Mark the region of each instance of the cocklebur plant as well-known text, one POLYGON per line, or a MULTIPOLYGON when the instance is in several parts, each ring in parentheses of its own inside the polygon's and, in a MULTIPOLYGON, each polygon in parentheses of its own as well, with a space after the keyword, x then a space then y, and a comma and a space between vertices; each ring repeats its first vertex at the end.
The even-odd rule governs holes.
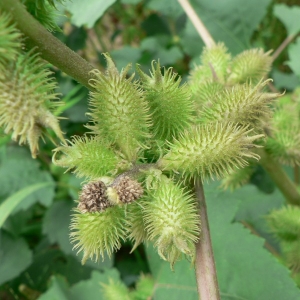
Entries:
POLYGON ((46 64, 34 50, 23 52, 21 48, 21 34, 11 21, 9 15, 5 14, 0 11, 0 19, 1 41, 3 38, 0 48, 1 55, 0 62, 0 124, 6 134, 12 134, 12 139, 19 142, 21 144, 28 143, 31 151, 32 157, 35 158, 39 149, 38 143, 40 138, 47 134, 46 128, 51 128, 59 139, 63 142, 65 142, 63 135, 60 128, 58 119, 54 114, 57 107, 61 104, 58 100, 58 94, 54 92, 57 87, 55 80, 51 77, 51 73, 46 64))
MULTIPOLYGON (((183 255, 194 263, 195 257, 195 245, 199 240, 201 229, 199 210, 192 186, 197 179, 219 178, 236 169, 245 167, 250 159, 259 160, 255 149, 261 146, 256 142, 264 137, 260 121, 272 114, 271 104, 278 94, 265 93, 263 90, 267 81, 258 80, 256 86, 248 82, 227 88, 225 81, 230 74, 228 70, 230 54, 218 55, 219 47, 225 52, 223 44, 216 48, 204 50, 205 58, 211 79, 206 78, 207 82, 218 82, 217 74, 223 74, 219 83, 222 87, 224 105, 217 96, 209 99, 213 113, 209 114, 209 106, 202 107, 202 111, 195 111, 197 95, 193 92, 194 78, 191 84, 180 85, 180 79, 172 69, 163 69, 158 62, 153 62, 149 76, 138 68, 139 79, 134 79, 135 75, 127 76, 130 65, 119 72, 108 54, 104 55, 107 62, 106 72, 93 71, 94 78, 89 81, 94 90, 90 94, 90 122, 86 125, 91 131, 87 138, 73 137, 72 141, 54 150, 53 162, 74 172, 77 176, 86 178, 71 225, 71 239, 74 244, 74 248, 84 252, 83 264, 88 257, 97 260, 104 257, 104 252, 110 255, 121 246, 123 240, 128 239, 133 242, 133 250, 142 242, 152 242, 161 258, 170 262, 171 268, 183 255), (219 67, 214 71, 210 56, 215 59, 219 67), (101 176, 109 176, 112 178, 104 183, 101 176), (197 118, 202 114, 211 116, 206 118, 197 118)), ((260 69, 256 72, 247 70, 245 62, 242 67, 247 72, 261 73, 260 69)), ((236 74, 244 74, 236 70, 236 74)))

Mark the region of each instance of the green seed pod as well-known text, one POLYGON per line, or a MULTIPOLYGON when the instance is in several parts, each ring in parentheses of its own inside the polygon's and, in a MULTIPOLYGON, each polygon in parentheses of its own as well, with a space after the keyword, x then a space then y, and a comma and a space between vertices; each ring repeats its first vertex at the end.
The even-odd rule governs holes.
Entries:
POLYGON ((147 101, 148 101, 153 122, 153 134, 156 139, 171 140, 175 137, 184 129, 190 126, 193 120, 192 116, 194 109, 190 91, 186 83, 180 86, 181 79, 171 68, 164 70, 164 74, 162 74, 159 62, 154 62, 153 60, 152 65, 151 76, 146 75, 137 65, 139 75, 140 75, 142 81, 142 85, 145 90, 145 96, 147 101))
POLYGON ((246 125, 250 124, 253 128, 260 129, 261 123, 265 119, 270 117, 271 113, 271 109, 270 105, 274 99, 280 96, 280 94, 274 93, 263 93, 262 90, 270 80, 260 81, 255 87, 250 84, 236 85, 233 87, 226 89, 215 95, 214 103, 209 107, 205 108, 202 114, 204 122, 231 122, 246 125))
POLYGON ((251 177, 254 172, 254 168, 253 164, 249 164, 249 165, 239 169, 235 169, 223 178, 221 187, 225 189, 226 190, 227 189, 234 190, 244 185, 249 182, 251 177))
POLYGON ((118 163, 120 160, 114 152, 110 148, 109 144, 97 137, 86 137, 88 136, 80 137, 74 136, 70 142, 69 141, 70 146, 60 146, 54 150, 53 161, 56 165, 70 169, 74 169, 74 173, 79 177, 87 177, 92 180, 96 179, 109 173, 113 173, 116 168, 118 163), (56 158, 59 153, 64 153, 58 159, 56 158))
POLYGON ((144 207, 144 201, 139 201, 138 203, 136 202, 132 204, 127 207, 127 218, 126 218, 128 233, 128 237, 131 241, 135 242, 134 243, 133 247, 131 251, 132 253, 141 243, 146 241, 147 239, 147 233, 145 227, 143 211, 144 207))
POLYGON ((271 68, 272 60, 270 55, 271 51, 264 53, 263 49, 249 49, 251 50, 246 50, 241 53, 234 58, 231 65, 231 72, 228 78, 227 83, 233 85, 239 83, 244 83, 249 80, 255 84, 268 74, 271 68))
POLYGON ((290 269, 294 272, 292 273, 298 273, 300 270, 300 241, 299 239, 292 242, 288 242, 282 241, 281 244, 280 242, 282 251, 284 258, 284 260, 289 269, 290 269))
POLYGON ((179 139, 170 144, 170 151, 158 162, 160 166, 166 170, 173 170, 181 172, 185 178, 189 178, 199 176, 202 178, 209 177, 222 177, 237 168, 241 168, 248 164, 246 158, 252 158, 259 159, 259 156, 251 151, 251 148, 259 147, 252 143, 259 138, 264 136, 260 135, 249 136, 252 130, 247 127, 243 127, 230 123, 226 124, 220 123, 211 123, 194 127, 189 131, 184 132, 179 139))
POLYGON ((84 264, 88 258, 95 259, 97 262, 101 256, 103 260, 106 252, 110 258, 114 251, 120 249, 121 245, 120 240, 125 240, 126 236, 126 232, 124 227, 125 223, 125 214, 124 209, 118 206, 108 207, 105 211, 90 213, 82 213, 77 209, 72 217, 71 226, 71 235, 70 233, 71 242, 75 244, 74 249, 78 249, 78 252, 84 251, 82 262, 84 264))
POLYGON ((60 27, 57 25, 55 20, 58 16, 55 9, 55 3, 51 0, 52 1, 42 0, 22 0, 22 1, 26 7, 27 11, 38 21, 50 32, 55 31, 61 31, 60 27))
POLYGON ((300 239, 300 208, 298 207, 289 205, 277 210, 272 211, 267 217, 267 221, 269 226, 274 234, 279 238, 288 242, 296 241, 300 239))
POLYGON ((210 48, 204 48, 204 49, 201 56, 201 62, 203 66, 207 66, 211 68, 214 81, 218 81, 219 82, 224 83, 226 79, 228 68, 229 63, 231 59, 231 55, 228 52, 228 50, 223 43, 218 43, 218 44, 210 48))
POLYGON ((155 286, 155 284, 154 280, 151 276, 142 274, 138 280, 136 284, 136 289, 130 293, 131 295, 131 299, 136 300, 143 300, 148 299, 150 300, 152 297, 155 286))
POLYGON ((20 52, 21 48, 21 42, 20 44, 21 35, 17 29, 15 28, 14 24, 11 24, 11 19, 9 15, 4 13, 0 11, 0 54, 1 52, 0 59, 0 81, 6 71, 7 67, 10 62, 14 62, 18 53, 20 52))
POLYGON ((149 192, 148 198, 145 202, 144 218, 149 240, 154 241, 154 245, 157 249, 160 256, 164 259, 170 262, 171 266, 180 258, 181 254, 185 254, 193 261, 195 253, 195 242, 199 239, 200 225, 200 218, 196 207, 195 200, 191 194, 174 183, 170 180, 164 177, 158 189, 149 192))
POLYGON ((132 298, 130 295, 129 289, 127 287, 121 280, 114 280, 110 278, 109 277, 109 282, 110 283, 106 284, 101 283, 102 288, 104 296, 103 299, 108 300, 121 300, 119 299, 126 300, 132 300, 132 298))
POLYGON ((65 140, 60 129, 58 119, 51 113, 60 103, 56 101, 58 96, 54 92, 56 85, 55 81, 49 77, 51 73, 46 67, 46 63, 41 60, 37 55, 31 52, 19 56, 17 61, 4 74, 3 80, 0 80, 0 126, 3 126, 6 134, 12 133, 12 140, 19 140, 20 145, 28 141, 33 158, 35 158, 38 151, 38 141, 44 132, 44 128, 51 128, 59 139, 65 144, 65 140))
POLYGON ((105 53, 107 64, 106 74, 102 74, 99 70, 93 70, 94 79, 90 79, 90 84, 95 90, 91 95, 90 101, 91 111, 89 114, 94 124, 88 126, 94 134, 98 134, 103 137, 107 138, 110 142, 115 143, 117 147, 124 153, 129 161, 133 161, 137 159, 137 154, 142 144, 148 136, 149 117, 147 104, 144 99, 143 92, 133 80, 133 74, 130 78, 126 78, 130 65, 119 73, 111 58, 105 53))

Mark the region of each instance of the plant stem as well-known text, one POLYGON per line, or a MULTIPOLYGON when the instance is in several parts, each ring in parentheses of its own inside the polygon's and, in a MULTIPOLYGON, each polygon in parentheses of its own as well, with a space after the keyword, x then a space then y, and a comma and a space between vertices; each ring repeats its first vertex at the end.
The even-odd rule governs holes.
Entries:
POLYGON ((267 172, 286 199, 288 203, 295 205, 300 205, 300 195, 295 185, 288 176, 277 161, 275 161, 264 149, 260 148, 255 151, 261 157, 259 162, 267 172))
POLYGON ((281 53, 287 46, 295 37, 297 35, 291 35, 285 38, 285 39, 272 55, 272 60, 274 61, 281 53))
POLYGON ((178 0, 179 3, 182 7, 193 24, 203 41, 207 47, 208 48, 215 46, 215 42, 207 29, 202 22, 191 5, 188 0, 178 0))
POLYGON ((200 239, 196 245, 196 277, 199 296, 199 299, 206 300, 219 300, 220 296, 215 265, 213 252, 211 240, 210 235, 208 219, 205 199, 203 187, 202 183, 200 179, 197 179, 195 186, 195 193, 199 203, 200 208, 201 230, 200 239))
POLYGON ((89 72, 95 68, 89 63, 61 42, 51 34, 36 20, 28 13, 23 4, 22 4, 17 0, 0 0, 0 9, 11 14, 18 28, 25 36, 24 43, 28 49, 37 48, 37 49, 41 56, 43 58, 64 72, 89 89, 92 89, 88 82, 91 77, 89 72))

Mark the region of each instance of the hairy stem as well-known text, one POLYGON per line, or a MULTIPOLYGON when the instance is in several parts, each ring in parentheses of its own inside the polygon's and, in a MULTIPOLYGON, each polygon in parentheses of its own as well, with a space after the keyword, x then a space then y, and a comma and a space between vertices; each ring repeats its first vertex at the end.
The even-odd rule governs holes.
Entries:
POLYGON ((195 186, 195 193, 199 203, 201 223, 201 230, 200 239, 196 246, 196 277, 199 296, 199 299, 219 300, 220 296, 215 265, 213 252, 211 240, 210 235, 208 219, 205 199, 203 187, 202 183, 200 179, 197 179, 195 186))
POLYGON ((61 42, 51 34, 36 20, 28 13, 23 4, 22 4, 17 0, 0 0, 0 9, 10 13, 15 21, 18 28, 27 38, 23 41, 28 49, 37 48, 37 50, 43 58, 64 72, 89 89, 92 89, 88 82, 91 77, 89 72, 95 68, 89 63, 61 42))
POLYGON ((300 195, 295 185, 291 180, 286 173, 282 168, 279 163, 274 160, 264 149, 260 148, 255 151, 261 157, 259 162, 268 173, 276 185, 282 193, 286 199, 288 203, 295 205, 300 205, 300 195))
POLYGON ((193 24, 206 46, 209 48, 213 47, 215 44, 215 42, 209 32, 200 19, 191 5, 188 0, 178 0, 179 3, 182 7, 193 24))

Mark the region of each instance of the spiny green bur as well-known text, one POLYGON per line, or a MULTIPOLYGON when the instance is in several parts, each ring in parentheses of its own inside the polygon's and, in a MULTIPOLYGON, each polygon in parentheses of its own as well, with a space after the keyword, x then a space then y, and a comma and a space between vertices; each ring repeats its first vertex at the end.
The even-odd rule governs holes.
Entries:
POLYGON ((145 91, 145 97, 149 104, 152 120, 152 128, 153 136, 158 139, 167 140, 171 141, 174 137, 178 136, 181 131, 189 127, 193 120, 193 109, 194 111, 193 103, 191 99, 191 93, 186 83, 180 86, 181 78, 169 68, 162 73, 159 62, 153 62, 152 65, 151 76, 146 75, 137 65, 139 75, 140 75, 142 82, 142 86, 145 91))
POLYGON ((144 218, 149 241, 154 241, 154 245, 157 249, 160 256, 171 263, 171 267, 182 254, 185 254, 193 260, 195 253, 195 242, 199 239, 200 227, 200 220, 195 201, 192 195, 177 184, 174 184, 170 179, 163 177, 158 188, 150 192, 145 203, 144 218))
POLYGON ((135 81, 133 81, 133 75, 127 79, 127 73, 131 65, 129 65, 119 73, 111 58, 107 55, 105 55, 107 62, 107 69, 105 75, 97 70, 93 71, 94 79, 91 79, 90 84, 96 91, 91 93, 91 97, 90 101, 91 111, 89 114, 94 124, 88 126, 94 134, 99 135, 117 146, 124 154, 128 160, 133 161, 137 159, 137 155, 145 140, 149 136, 148 132, 149 122, 148 106, 143 96, 143 92, 135 81))
MULTIPOLYGON (((228 84, 231 68, 242 78, 247 72, 237 71, 237 66, 246 64, 234 64, 224 45, 218 44, 216 48, 204 50, 201 60, 203 64, 191 74, 190 84, 180 84, 181 79, 170 69, 161 69, 160 64, 153 61, 150 76, 138 69, 140 81, 134 81, 133 75, 128 77, 129 65, 119 72, 110 57, 106 54, 107 66, 106 72, 94 71, 90 83, 94 90, 91 94, 89 114, 91 121, 87 126, 92 132, 92 137, 74 137, 68 146, 61 146, 55 150, 54 163, 74 170, 77 176, 84 176, 91 180, 114 173, 121 176, 138 172, 143 181, 144 196, 131 204, 109 203, 114 206, 100 212, 76 212, 73 217, 71 238, 77 249, 84 252, 83 262, 90 258, 100 259, 106 251, 110 255, 121 246, 120 241, 128 238, 134 243, 132 251, 141 243, 149 241, 153 242, 160 256, 172 265, 184 255, 193 262, 195 255, 195 244, 200 237, 201 225, 198 209, 192 193, 183 186, 189 180, 222 177, 247 165, 249 159, 260 159, 255 150, 257 140, 264 136, 261 124, 271 116, 270 105, 278 95, 262 92, 268 81, 260 80, 232 86, 228 84), (123 163, 125 167, 121 171, 117 166, 123 163)), ((268 56, 258 51, 247 55, 259 55, 263 58, 268 56)), ((108 186, 106 192, 110 199, 112 187, 108 186)), ((263 71, 249 72, 255 77, 263 71)), ((245 172, 247 178, 251 172, 245 172)))
POLYGON ((244 167, 247 163, 246 158, 252 158, 259 159, 259 156, 252 151, 254 141, 264 135, 251 135, 252 130, 247 127, 241 127, 236 124, 229 123, 225 124, 219 123, 211 123, 202 125, 195 126, 190 130, 185 132, 176 140, 170 146, 170 151, 157 163, 166 170, 172 170, 180 172, 184 177, 191 178, 199 177, 203 179, 206 177, 215 177, 220 178, 236 168, 244 167))
POLYGON ((109 257, 117 250, 121 247, 121 240, 126 240, 125 219, 125 211, 123 207, 115 206, 106 209, 104 212, 86 213, 81 213, 76 209, 72 219, 71 228, 71 240, 74 244, 74 249, 85 252, 81 263, 85 263, 88 258, 98 261, 101 257, 103 260, 106 252, 109 257))
POLYGON ((11 19, 9 15, 0 11, 0 54, 1 52, 0 59, 0 80, 2 76, 5 71, 10 62, 14 61, 20 52, 21 48, 21 41, 20 43, 21 36, 20 32, 16 28, 14 24, 12 24, 11 19))
POLYGON ((45 133, 45 128, 51 128, 62 142, 65 142, 63 135, 59 126, 58 120, 52 113, 60 103, 57 101, 57 94, 53 92, 56 87, 56 82, 50 77, 51 73, 46 67, 46 63, 39 58, 39 56, 31 51, 23 55, 19 55, 15 63, 11 63, 4 74, 4 78, 0 80, 0 126, 4 126, 4 133, 12 133, 12 140, 18 140, 21 145, 26 142, 29 144, 32 155, 35 158, 39 148, 38 145, 39 138, 45 133))
POLYGON ((78 177, 86 177, 92 180, 110 174, 108 173, 113 173, 120 159, 113 151, 109 145, 97 137, 78 137, 74 136, 68 145, 59 147, 54 150, 53 161, 56 165, 67 168, 67 171, 72 169, 78 177), (63 154, 58 158, 56 157, 60 154, 63 154))
POLYGON ((299 101, 295 101, 292 99, 296 95, 286 95, 276 103, 274 115, 270 123, 270 130, 271 132, 266 141, 266 150, 276 159, 281 163, 286 165, 295 166, 300 164, 300 105, 299 101))

